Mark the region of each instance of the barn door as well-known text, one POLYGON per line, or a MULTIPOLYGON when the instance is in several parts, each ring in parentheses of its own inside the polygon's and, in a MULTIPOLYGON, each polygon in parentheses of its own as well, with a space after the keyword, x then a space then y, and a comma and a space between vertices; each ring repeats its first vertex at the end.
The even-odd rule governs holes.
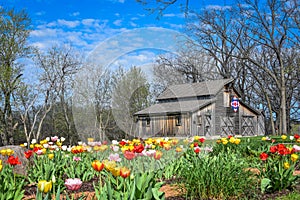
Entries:
POLYGON ((205 136, 209 135, 210 136, 212 135, 211 130, 212 132, 212 118, 210 114, 206 114, 205 116, 204 114, 204 134, 205 136))
POLYGON ((222 136, 227 135, 227 136, 232 135, 234 135, 234 117, 221 117, 221 134, 222 136))
POLYGON ((243 116, 242 119, 242 133, 243 137, 244 135, 246 136, 255 135, 254 117, 252 116, 243 116))
POLYGON ((174 134, 175 119, 175 118, 174 116, 168 116, 167 121, 167 136, 175 135, 174 134))

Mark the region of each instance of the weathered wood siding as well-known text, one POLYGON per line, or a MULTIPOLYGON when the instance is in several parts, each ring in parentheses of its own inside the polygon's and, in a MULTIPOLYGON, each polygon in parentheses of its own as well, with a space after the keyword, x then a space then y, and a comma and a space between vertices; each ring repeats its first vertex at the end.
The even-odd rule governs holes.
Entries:
POLYGON ((157 136, 180 136, 178 137, 184 136, 188 136, 190 133, 190 118, 189 114, 182 114, 181 117, 181 123, 180 125, 176 125, 176 117, 179 115, 165 116, 156 116, 150 117, 150 122, 148 126, 146 122, 146 117, 142 118, 139 119, 138 124, 138 135, 143 138, 157 136))
POLYGON ((191 131, 192 135, 206 136, 210 136, 214 135, 215 131, 214 121, 215 117, 215 103, 213 103, 193 113, 192 114, 191 121, 192 119, 191 131), (210 117, 210 121, 208 120, 210 117))

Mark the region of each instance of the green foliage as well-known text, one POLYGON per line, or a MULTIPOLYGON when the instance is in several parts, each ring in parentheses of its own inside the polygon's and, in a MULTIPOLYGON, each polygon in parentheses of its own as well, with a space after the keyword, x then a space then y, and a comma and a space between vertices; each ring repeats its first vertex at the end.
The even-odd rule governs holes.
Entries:
POLYGON ((185 159, 182 163, 180 167, 179 177, 183 178, 182 179, 182 183, 186 189, 186 194, 192 197, 196 197, 202 199, 226 199, 243 197, 248 195, 252 195, 255 189, 255 181, 250 172, 245 170, 248 166, 248 165, 243 158, 231 153, 224 153, 217 155, 213 156, 209 156, 204 154, 195 154, 194 152, 190 152, 185 155, 185 159))
POLYGON ((23 187, 25 185, 25 181, 24 177, 20 177, 19 175, 14 174, 13 169, 13 167, 9 165, 5 165, 0 173, 0 200, 21 200, 23 197, 24 192, 23 187))
POLYGON ((299 175, 295 176, 293 173, 295 169, 295 164, 291 164, 289 168, 287 169, 284 168, 284 164, 287 160, 286 159, 282 157, 283 158, 268 158, 268 160, 263 162, 260 168, 260 174, 259 176, 261 180, 261 191, 270 193, 276 191, 280 191, 284 189, 291 189, 297 184, 300 177, 299 175))
POLYGON ((105 174, 105 182, 102 186, 101 181, 98 186, 94 185, 96 195, 97 199, 102 199, 131 200, 142 199, 149 200, 153 199, 158 200, 164 199, 164 193, 159 190, 163 183, 161 182, 156 182, 155 177, 155 172, 148 172, 144 173, 140 173, 125 179, 121 177, 114 177, 111 173, 102 173, 103 176, 105 174))

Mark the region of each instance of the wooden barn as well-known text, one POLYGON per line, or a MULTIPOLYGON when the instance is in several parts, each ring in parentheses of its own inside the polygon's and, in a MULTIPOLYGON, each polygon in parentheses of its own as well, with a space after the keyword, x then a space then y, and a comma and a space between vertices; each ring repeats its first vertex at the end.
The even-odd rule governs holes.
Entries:
POLYGON ((233 86, 233 79, 221 79, 196 83, 175 85, 166 88, 157 98, 157 103, 134 114, 137 119, 137 136, 143 138, 157 136, 169 136, 183 137, 196 135, 209 137, 213 136, 244 135, 242 136, 260 135, 264 135, 264 116, 258 111, 239 100, 240 95, 233 86))

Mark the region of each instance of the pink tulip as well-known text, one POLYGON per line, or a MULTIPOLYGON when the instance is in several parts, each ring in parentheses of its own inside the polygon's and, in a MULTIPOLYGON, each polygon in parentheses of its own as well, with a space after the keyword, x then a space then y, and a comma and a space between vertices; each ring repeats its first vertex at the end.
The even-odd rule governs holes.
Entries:
POLYGON ((64 184, 66 184, 64 185, 68 188, 67 189, 74 191, 78 190, 78 188, 79 190, 82 184, 82 181, 78 178, 73 178, 75 179, 70 178, 68 179, 66 179, 64 184))
POLYGON ((73 161, 77 161, 77 162, 82 160, 80 159, 82 158, 74 156, 73 159, 73 161))
POLYGON ((121 159, 118 153, 114 153, 116 154, 110 154, 109 156, 109 160, 112 161, 120 162, 121 160, 121 159))
POLYGON ((295 152, 299 152, 300 150, 300 146, 296 145, 294 145, 293 148, 295 152))

